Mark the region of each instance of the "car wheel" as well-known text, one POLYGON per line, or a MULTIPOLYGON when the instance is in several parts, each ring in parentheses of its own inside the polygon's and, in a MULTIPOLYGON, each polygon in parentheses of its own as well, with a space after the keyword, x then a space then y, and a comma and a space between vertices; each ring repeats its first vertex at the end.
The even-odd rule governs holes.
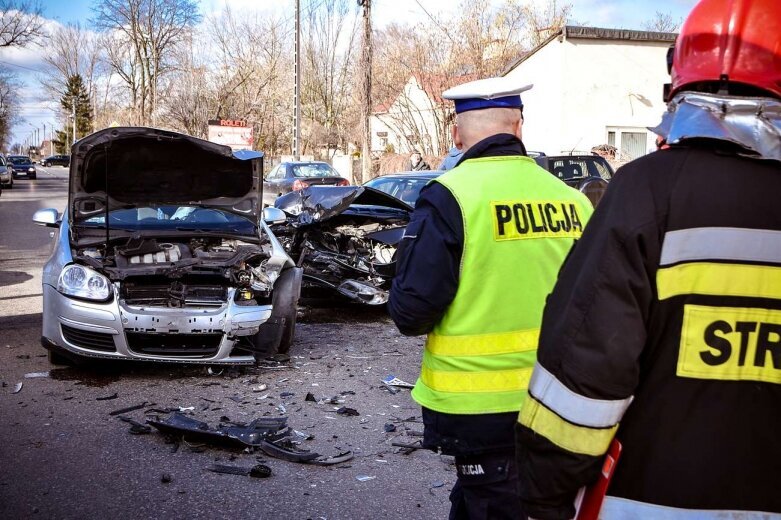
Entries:
POLYGON ((261 359, 278 354, 288 354, 294 341, 298 299, 299 299, 303 272, 302 268, 290 268, 283 272, 275 283, 272 300, 272 313, 267 326, 261 325, 260 330, 253 340, 256 347, 256 358, 261 359), (276 337, 271 337, 272 333, 276 337))

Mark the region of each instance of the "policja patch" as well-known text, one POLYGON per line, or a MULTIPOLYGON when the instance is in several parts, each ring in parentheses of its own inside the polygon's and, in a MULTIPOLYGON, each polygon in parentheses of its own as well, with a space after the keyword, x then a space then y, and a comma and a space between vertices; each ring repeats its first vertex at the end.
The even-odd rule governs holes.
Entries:
POLYGON ((582 234, 584 220, 579 213, 577 205, 568 201, 491 201, 490 206, 494 223, 494 237, 496 241, 538 238, 578 238, 582 234))

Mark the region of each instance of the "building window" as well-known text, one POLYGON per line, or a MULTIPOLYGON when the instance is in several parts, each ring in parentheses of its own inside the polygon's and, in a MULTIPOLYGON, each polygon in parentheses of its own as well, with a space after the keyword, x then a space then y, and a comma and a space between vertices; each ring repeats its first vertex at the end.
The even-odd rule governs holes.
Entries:
POLYGON ((636 159, 648 153, 649 149, 649 136, 647 132, 637 128, 623 128, 611 127, 607 129, 607 144, 615 147, 617 151, 617 159, 624 161, 628 161, 636 159))

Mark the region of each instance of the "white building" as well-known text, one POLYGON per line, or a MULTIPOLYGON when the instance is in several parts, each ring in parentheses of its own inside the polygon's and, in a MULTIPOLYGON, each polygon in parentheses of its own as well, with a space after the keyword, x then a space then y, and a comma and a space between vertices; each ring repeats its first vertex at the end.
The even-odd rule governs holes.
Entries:
POLYGON ((414 149, 425 155, 443 155, 449 148, 451 143, 449 118, 453 111, 453 104, 442 99, 440 94, 453 85, 474 79, 470 77, 447 77, 439 75, 430 75, 418 74, 410 77, 399 94, 393 99, 375 108, 370 122, 372 139, 371 148, 372 152, 380 153, 392 147, 393 151, 402 154, 410 153, 414 149))
POLYGON ((666 108, 662 98, 664 84, 671 82, 666 67, 667 50, 674 42, 676 34, 639 31, 567 26, 507 68, 504 75, 516 79, 519 84, 534 83, 533 89, 522 94, 525 116, 523 139, 528 150, 541 151, 550 155, 575 151, 589 151, 594 145, 609 144, 615 146, 625 159, 635 158, 654 149, 655 135, 645 127, 658 125, 666 108))

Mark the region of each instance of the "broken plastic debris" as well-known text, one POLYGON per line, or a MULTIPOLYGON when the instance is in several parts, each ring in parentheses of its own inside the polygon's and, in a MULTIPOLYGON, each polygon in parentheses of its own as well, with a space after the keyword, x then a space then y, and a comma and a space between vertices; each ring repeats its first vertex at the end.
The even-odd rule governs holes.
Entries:
POLYGON ((264 391, 268 388, 267 384, 261 384, 257 387, 255 389, 254 387, 252 391, 257 393, 260 392, 264 391))
POLYGON ((395 425, 391 423, 386 423, 384 426, 384 431, 388 433, 395 432, 397 429, 395 425))
POLYGON ((108 396, 97 397, 96 400, 101 401, 112 400, 118 398, 118 394, 116 393, 113 394, 108 396))
POLYGON ((195 409, 194 405, 189 407, 180 407, 178 408, 179 412, 194 411, 195 409))
POLYGON ((393 375, 389 375, 383 379, 382 382, 387 385, 400 387, 407 388, 414 388, 414 385, 404 381, 398 378, 393 375))
POLYGON ((337 414, 351 416, 359 416, 360 414, 358 411, 352 408, 346 407, 340 407, 336 412, 337 414))
POLYGON ((218 372, 214 371, 211 367, 208 367, 207 372, 208 374, 213 376, 220 375, 223 373, 223 369, 218 372))
POLYGON ((45 372, 34 372, 25 374, 24 377, 26 379, 41 378, 45 378, 49 377, 50 373, 47 371, 45 372))
POLYGON ((163 473, 161 476, 160 481, 163 483, 169 483, 172 481, 172 477, 170 473, 163 473))
POLYGON ((148 434, 151 433, 151 427, 138 422, 133 419, 128 417, 120 416, 119 419, 130 424, 131 426, 129 430, 129 433, 136 435, 148 434))
POLYGON ((277 408, 280 412, 284 414, 287 413, 286 407, 282 404, 280 403, 277 407, 277 408))
POLYGON ((223 474, 247 475, 254 478, 267 478, 271 476, 272 472, 271 468, 264 464, 258 464, 250 468, 235 466, 216 464, 207 469, 210 471, 223 474))
POLYGON ((149 403, 145 401, 137 405, 127 407, 115 410, 109 413, 110 416, 114 416, 119 415, 137 410, 144 408, 148 406, 154 406, 155 403, 149 403))
POLYGON ((20 382, 15 385, 14 390, 10 393, 15 394, 19 393, 22 390, 23 384, 24 383, 20 382))
POLYGON ((310 392, 309 391, 306 395, 304 400, 307 401, 313 402, 317 402, 317 400, 314 395, 310 392))
POLYGON ((361 475, 357 475, 359 476, 356 476, 356 480, 363 482, 371 480, 376 479, 376 476, 361 475))

